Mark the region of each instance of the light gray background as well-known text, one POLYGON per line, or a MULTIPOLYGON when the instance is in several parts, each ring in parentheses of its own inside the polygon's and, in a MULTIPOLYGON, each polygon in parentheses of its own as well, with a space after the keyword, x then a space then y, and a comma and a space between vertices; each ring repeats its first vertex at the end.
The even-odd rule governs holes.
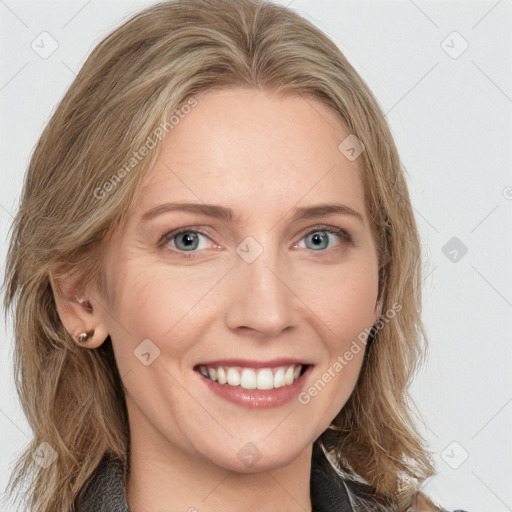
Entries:
MULTIPOLYGON (((434 451, 439 473, 424 487, 450 509, 464 508, 472 512, 512 512, 512 281, 511 277, 512 189, 511 155, 512 107, 512 1, 446 1, 406 0, 386 1, 282 0, 324 30, 336 43, 373 90, 387 116, 409 177, 410 189, 425 253, 424 318, 430 340, 430 360, 414 381, 413 393, 423 420, 417 421, 434 451), (442 248, 455 236, 455 245, 442 248), (468 249, 464 256, 461 243, 468 249)), ((155 2, 147 1, 102 1, 30 2, 0 0, 1 65, 0 86, 1 123, 0 226, 2 241, 0 260, 3 268, 8 230, 30 154, 45 124, 93 46, 132 12, 155 2), (40 53, 51 50, 52 38, 59 44, 55 52, 43 59, 31 46, 37 47, 40 53)), ((3 326, 0 348, 0 385, 3 390, 0 401, 0 489, 4 489, 14 458, 29 438, 29 430, 16 398, 11 374, 12 338, 9 326, 3 326)))

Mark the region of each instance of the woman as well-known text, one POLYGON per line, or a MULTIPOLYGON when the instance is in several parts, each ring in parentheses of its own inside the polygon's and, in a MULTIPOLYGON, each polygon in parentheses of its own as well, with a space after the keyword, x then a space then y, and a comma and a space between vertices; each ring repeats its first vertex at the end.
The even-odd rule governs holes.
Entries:
POLYGON ((8 254, 5 304, 15 309, 16 375, 21 401, 35 438, 18 462, 11 488, 32 477, 29 509, 38 512, 105 510, 142 511, 284 510, 345 511, 374 510, 441 510, 417 489, 435 469, 410 416, 407 387, 425 346, 420 310, 420 245, 400 161, 387 124, 370 90, 332 42, 312 25, 285 7, 247 0, 178 0, 151 7, 135 15, 100 43, 88 59, 44 131, 31 160, 8 254))

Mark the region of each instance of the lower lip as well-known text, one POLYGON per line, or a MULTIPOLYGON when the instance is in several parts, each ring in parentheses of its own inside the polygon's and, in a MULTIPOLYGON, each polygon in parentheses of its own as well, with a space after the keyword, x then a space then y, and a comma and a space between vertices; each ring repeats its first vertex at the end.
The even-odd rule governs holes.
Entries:
POLYGON ((227 384, 220 384, 205 377, 199 372, 196 372, 202 382, 204 382, 210 391, 224 399, 237 405, 251 409, 255 408, 262 409, 277 407, 281 406, 291 401, 299 394, 303 387, 313 368, 311 364, 304 373, 295 381, 290 385, 284 386, 270 390, 248 390, 238 386, 231 386, 227 384))

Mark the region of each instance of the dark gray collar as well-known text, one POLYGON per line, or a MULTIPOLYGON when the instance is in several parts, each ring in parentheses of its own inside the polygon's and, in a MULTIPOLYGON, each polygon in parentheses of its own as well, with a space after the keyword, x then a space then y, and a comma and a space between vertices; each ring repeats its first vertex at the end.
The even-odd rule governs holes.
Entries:
POLYGON ((124 465, 117 459, 111 458, 106 453, 88 483, 80 494, 77 499, 76 508, 77 512, 130 512, 127 503, 126 495, 123 483, 123 479, 124 465))
MULTIPOLYGON (((77 512, 129 512, 123 481, 124 467, 120 461, 105 455, 81 495, 77 501, 77 512)), ((313 512, 354 512, 346 485, 343 480, 336 472, 327 459, 320 445, 316 441, 313 446, 310 486, 311 497, 313 512)))

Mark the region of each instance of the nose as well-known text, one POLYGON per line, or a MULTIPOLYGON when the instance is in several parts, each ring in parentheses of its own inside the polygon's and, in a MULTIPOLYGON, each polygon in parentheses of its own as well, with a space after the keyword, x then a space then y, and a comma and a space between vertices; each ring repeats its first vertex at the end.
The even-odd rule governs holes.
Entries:
POLYGON ((296 307, 298 298, 293 294, 293 285, 287 281, 290 273, 286 271, 286 262, 275 253, 265 250, 253 263, 248 263, 241 258, 237 258, 235 267, 232 271, 231 282, 226 319, 227 326, 232 330, 244 330, 264 338, 277 337, 285 330, 289 330, 297 325, 299 316, 296 307))

